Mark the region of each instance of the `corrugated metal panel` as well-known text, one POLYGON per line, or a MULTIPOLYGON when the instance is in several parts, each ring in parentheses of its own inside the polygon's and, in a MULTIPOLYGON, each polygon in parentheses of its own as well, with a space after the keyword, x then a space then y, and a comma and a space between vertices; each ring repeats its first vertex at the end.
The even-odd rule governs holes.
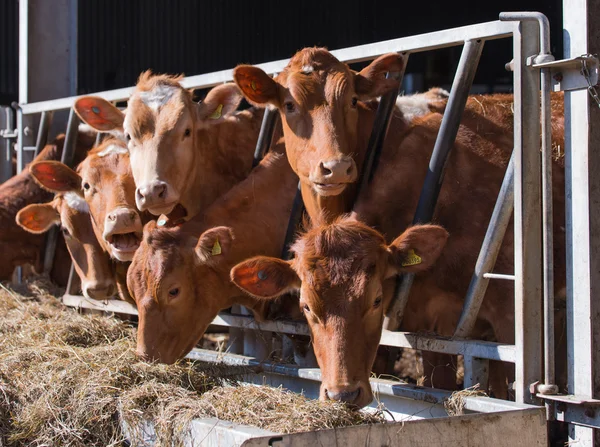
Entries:
MULTIPOLYGON (((198 74, 232 67, 241 62, 259 63, 291 56, 295 51, 305 46, 322 45, 333 49, 496 19, 501 10, 539 10, 549 15, 554 33, 553 43, 561 42, 560 0, 507 0, 501 4, 489 2, 483 4, 478 0, 462 0, 458 2, 399 2, 395 0, 306 0, 287 2, 275 0, 246 1, 232 0, 207 1, 187 0, 87 0, 79 2, 79 91, 85 93, 132 85, 141 71, 150 68, 157 72, 198 74)), ((445 50, 427 55, 412 56, 408 70, 426 73, 425 85, 450 83, 453 66, 457 63, 460 51, 445 50)), ((481 69, 475 82, 487 84, 510 83, 512 78, 504 72, 503 66, 511 57, 511 43, 492 43, 492 49, 483 52, 481 69)))
POLYGON ((18 0, 0 0, 0 104, 6 105, 18 99, 18 0))

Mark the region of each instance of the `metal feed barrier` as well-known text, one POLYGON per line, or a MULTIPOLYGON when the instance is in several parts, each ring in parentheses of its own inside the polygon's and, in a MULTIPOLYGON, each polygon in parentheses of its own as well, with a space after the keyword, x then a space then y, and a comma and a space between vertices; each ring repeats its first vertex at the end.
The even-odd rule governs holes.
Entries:
MULTIPOLYGON (((598 81, 598 59, 588 55, 556 62, 550 53, 548 20, 540 13, 502 13, 501 20, 331 51, 339 60, 349 63, 365 61, 389 52, 408 54, 462 45, 463 51, 414 219, 415 223, 430 221, 443 178, 445 164, 455 139, 483 46, 486 41, 512 37, 514 57, 511 67, 514 73, 514 149, 480 253, 458 326, 453 339, 393 331, 399 327, 413 277, 407 275, 398 282, 394 300, 386 321, 380 344, 397 348, 408 348, 464 356, 465 385, 486 384, 489 359, 515 364, 516 379, 514 385, 517 404, 546 402, 548 420, 558 419, 579 426, 600 428, 600 415, 588 410, 600 403, 589 396, 558 396, 554 375, 553 271, 550 116, 550 89, 572 91, 590 88, 598 81), (515 281, 515 345, 465 339, 471 332, 490 279, 515 281), (511 275, 492 272, 503 237, 514 210, 515 273, 511 275)), ((17 165, 19 172, 24 167, 24 135, 23 116, 42 113, 42 117, 35 150, 36 155, 45 142, 53 111, 71 109, 62 161, 71 165, 77 134, 78 120, 72 109, 77 96, 21 105, 17 109, 17 165)), ((253 331, 274 332, 286 334, 310 335, 306 323, 283 321, 256 322, 251 316, 222 313, 213 321, 214 325, 253 331)), ((376 167, 397 92, 390 93, 381 99, 369 145, 370 151, 364 166, 361 188, 367 185, 376 167)), ((75 294, 72 268, 71 275, 63 302, 68 306, 137 315, 136 307, 122 301, 96 302, 75 294)), ((222 71, 184 78, 181 84, 186 88, 205 88, 232 81, 232 70, 222 71)), ((265 113, 254 160, 260 159, 268 147, 277 116, 273 113, 265 113)), ((302 369, 271 365, 271 371, 292 376, 285 379, 286 384, 294 384, 305 373, 318 380, 318 370, 302 369)), ((260 359, 266 353, 255 338, 253 343, 237 344, 236 352, 260 359)), ((126 101, 132 92, 134 87, 95 93, 109 101, 126 101)), ((289 60, 281 60, 259 65, 266 73, 273 74, 282 70, 289 60)), ((44 263, 46 272, 51 269, 56 233, 50 239, 44 263)), ((208 359, 215 355, 195 349, 189 357, 208 359)), ((296 215, 290 221, 287 234, 292 234, 300 207, 295 205, 296 215)), ((565 141, 571 141, 570 118, 565 120, 565 141)), ((573 328, 568 334, 571 355, 575 337, 573 328)), ((235 354, 222 354, 218 358, 235 362, 235 354)), ((567 175, 567 191, 578 189, 567 175)), ((574 220, 568 213, 567 231, 569 236, 574 220)), ((391 403, 399 392, 397 387, 388 394, 391 403)), ((384 387, 384 381, 372 380, 373 387, 384 387)), ((404 73, 389 73, 401 81, 404 73)))

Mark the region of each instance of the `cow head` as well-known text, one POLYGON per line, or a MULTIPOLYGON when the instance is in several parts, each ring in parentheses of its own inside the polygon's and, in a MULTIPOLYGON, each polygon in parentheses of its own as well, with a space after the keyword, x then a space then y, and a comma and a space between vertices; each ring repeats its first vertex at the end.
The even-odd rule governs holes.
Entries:
POLYGON ((36 234, 44 233, 54 225, 59 225, 77 273, 81 279, 83 295, 92 299, 107 299, 114 295, 116 288, 109 256, 103 251, 95 235, 91 222, 88 205, 80 194, 76 192, 58 193, 51 202, 43 204, 31 204, 20 210, 16 217, 17 223, 27 231, 36 234))
MULTIPOLYGON (((363 408, 374 398, 368 381, 381 335, 384 313, 392 294, 383 292, 385 280, 404 272, 416 273, 428 269, 438 257, 447 240, 447 232, 439 226, 429 225, 411 227, 388 245, 382 235, 364 224, 345 218, 331 224, 316 227, 299 238, 293 247, 295 259, 291 261, 265 257, 256 257, 243 262, 234 267, 231 272, 232 282, 256 298, 269 299, 294 290, 300 290, 300 306, 310 327, 315 353, 322 372, 321 398, 344 401, 363 408)), ((386 292, 390 288, 387 281, 386 292)))
POLYGON ((297 53, 282 72, 274 80, 258 67, 240 65, 234 71, 234 79, 247 99, 256 105, 278 107, 282 119, 286 150, 291 165, 303 183, 310 185, 315 195, 323 197, 340 195, 350 183, 357 181, 358 172, 356 156, 359 151, 358 146, 366 142, 359 142, 359 109, 365 106, 359 101, 378 97, 397 86, 397 81, 385 78, 386 71, 400 71, 403 66, 403 58, 397 54, 388 54, 378 58, 357 74, 323 48, 306 48, 297 53))
POLYGON ((130 167, 128 150, 122 141, 109 138, 98 147, 93 149, 79 166, 76 172, 60 162, 52 161, 42 161, 32 165, 31 172, 42 185, 55 192, 71 192, 82 194, 89 208, 93 228, 98 240, 111 257, 122 262, 131 261, 141 239, 142 231, 141 219, 135 207, 135 187, 130 167))
POLYGON ((228 280, 228 272, 232 264, 227 259, 230 254, 233 236, 229 227, 218 227, 205 231, 199 238, 191 236, 180 228, 157 228, 155 222, 149 222, 144 229, 144 239, 128 271, 127 283, 130 293, 136 301, 139 314, 139 322, 137 336, 137 354, 144 358, 170 364, 181 358, 195 346, 218 311, 231 305, 227 297, 237 288, 228 280))
POLYGON ((211 136, 210 129, 228 118, 238 107, 242 96, 235 84, 226 84, 213 88, 200 104, 193 102, 192 93, 181 86, 179 76, 155 75, 148 71, 142 74, 129 101, 125 114, 101 98, 87 97, 81 99, 82 103, 79 114, 87 123, 98 130, 112 129, 116 131, 122 130, 130 152, 132 171, 136 187, 135 198, 138 209, 142 211, 146 210, 155 215, 171 213, 179 203, 189 218, 197 214, 203 204, 198 199, 199 190, 194 190, 196 178, 203 179, 207 189, 213 188, 212 179, 220 174, 223 154, 215 149, 211 136))

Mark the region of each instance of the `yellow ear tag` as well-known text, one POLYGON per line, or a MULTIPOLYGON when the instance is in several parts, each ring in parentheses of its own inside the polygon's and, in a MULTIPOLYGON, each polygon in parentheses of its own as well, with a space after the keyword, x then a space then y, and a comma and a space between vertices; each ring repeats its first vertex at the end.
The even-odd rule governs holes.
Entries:
POLYGON ((251 80, 251 87, 253 91, 256 91, 257 87, 256 89, 256 86, 254 79, 252 82, 251 80))
POLYGON ((222 115, 223 104, 219 104, 219 105, 212 114, 207 117, 210 119, 219 119, 222 115))
POLYGON ((422 261, 421 257, 417 255, 414 251, 414 250, 410 249, 406 258, 403 262, 402 265, 403 267, 417 265, 421 263, 422 261))
POLYGON ((214 256, 222 254, 222 250, 218 239, 217 237, 213 246, 211 254, 214 256))

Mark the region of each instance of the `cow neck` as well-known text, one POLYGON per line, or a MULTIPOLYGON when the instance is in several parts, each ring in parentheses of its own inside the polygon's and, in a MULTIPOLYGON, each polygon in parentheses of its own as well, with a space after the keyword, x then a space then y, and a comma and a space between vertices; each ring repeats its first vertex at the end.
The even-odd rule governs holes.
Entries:
POLYGON ((191 185, 182 196, 181 203, 194 204, 194 208, 186 210, 188 220, 204 210, 218 198, 247 177, 252 167, 252 161, 263 114, 262 110, 253 108, 249 110, 240 112, 207 129, 197 130, 195 158, 193 162, 195 169, 190 173, 191 185))
POLYGON ((197 216, 182 226, 181 230, 197 238, 205 231, 216 226, 226 226, 231 228, 235 238, 229 252, 218 256, 225 256, 225 262, 220 262, 217 271, 228 291, 222 295, 227 298, 220 304, 220 309, 224 309, 236 303, 252 308, 257 305, 256 301, 239 290, 229 279, 230 270, 238 263, 253 256, 261 255, 279 257, 283 247, 286 230, 297 186, 298 178, 290 167, 286 156, 277 150, 268 154, 260 165, 255 168, 247 178, 218 200, 201 216, 197 216))

